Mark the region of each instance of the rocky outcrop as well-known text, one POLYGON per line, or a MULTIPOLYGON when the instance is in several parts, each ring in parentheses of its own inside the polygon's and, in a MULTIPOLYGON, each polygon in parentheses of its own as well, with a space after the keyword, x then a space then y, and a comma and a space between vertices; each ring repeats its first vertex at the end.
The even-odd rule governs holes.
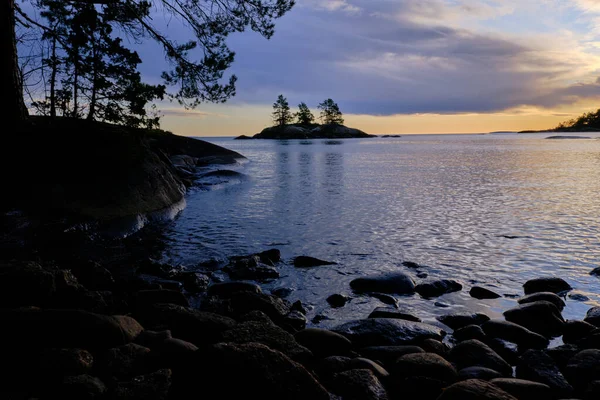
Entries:
POLYGON ((336 124, 322 125, 312 124, 314 125, 303 125, 294 124, 290 125, 270 127, 253 136, 253 139, 326 139, 330 138, 334 139, 351 138, 364 138, 375 137, 357 129, 349 128, 345 126, 336 124))
POLYGON ((446 333, 438 327, 422 323, 395 319, 379 318, 367 319, 352 321, 339 326, 332 330, 346 337, 354 344, 361 347, 376 346, 392 346, 414 344, 418 344, 426 339, 431 338, 441 340, 446 333))

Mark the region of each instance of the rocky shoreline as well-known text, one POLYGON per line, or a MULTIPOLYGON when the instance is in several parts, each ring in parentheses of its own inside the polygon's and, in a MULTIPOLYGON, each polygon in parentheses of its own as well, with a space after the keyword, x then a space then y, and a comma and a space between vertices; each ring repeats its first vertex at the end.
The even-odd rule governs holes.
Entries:
MULTIPOLYGON (((204 265, 194 270, 163 264, 137 254, 118 262, 75 260, 4 260, 0 267, 0 287, 3 348, 1 360, 5 371, 0 389, 1 398, 122 399, 186 399, 192 395, 212 399, 256 398, 269 399, 505 399, 597 399, 600 391, 600 307, 591 308, 584 321, 565 321, 560 313, 565 303, 559 296, 572 288, 560 278, 544 278, 527 281, 517 307, 504 311, 504 319, 491 319, 482 313, 449 314, 438 318, 445 328, 420 322, 419 317, 393 307, 378 307, 368 318, 341 322, 330 330, 308 327, 302 302, 291 303, 273 293, 265 293, 256 282, 277 278, 280 253, 276 248, 261 253, 231 258, 223 269, 232 280, 221 280, 218 266, 204 265), (561 336, 563 345, 549 349, 550 340, 561 336)), ((353 292, 397 296, 418 293, 426 297, 463 289, 458 282, 442 280, 416 285, 410 276, 400 272, 389 275, 365 276, 351 282, 353 292)), ((326 268, 325 261, 303 256, 294 259, 296 268, 326 268)), ((493 298, 494 293, 484 288, 469 291, 476 298, 493 298)), ((329 300, 332 307, 343 306, 343 301, 329 300)))

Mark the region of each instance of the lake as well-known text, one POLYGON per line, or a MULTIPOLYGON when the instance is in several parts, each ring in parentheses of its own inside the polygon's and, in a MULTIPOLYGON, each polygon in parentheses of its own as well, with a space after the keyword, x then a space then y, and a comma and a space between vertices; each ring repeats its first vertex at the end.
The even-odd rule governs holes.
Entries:
POLYGON ((309 319, 319 314, 328 318, 317 326, 328 327, 346 320, 366 317, 375 307, 385 305, 376 299, 352 293, 348 282, 357 277, 389 271, 403 271, 418 280, 416 272, 402 265, 407 260, 425 266, 418 270, 433 279, 455 279, 463 284, 463 290, 434 299, 423 299, 417 294, 398 298, 400 306, 433 323, 436 315, 466 311, 481 311, 494 318, 516 303, 515 297, 523 294, 522 284, 534 277, 559 276, 574 286, 577 299, 566 297, 565 318, 582 319, 589 307, 600 304, 600 279, 588 273, 600 264, 600 134, 585 134, 590 140, 547 140, 548 134, 426 135, 405 135, 399 138, 291 141, 260 140, 236 141, 231 138, 201 138, 245 155, 249 162, 227 167, 244 174, 225 183, 193 188, 187 196, 187 206, 167 227, 168 242, 163 261, 190 266, 206 261, 278 248, 282 251, 281 278, 262 286, 266 291, 282 287, 293 289, 288 300, 301 300, 310 307, 309 319), (337 265, 298 270, 291 265, 292 257, 306 255, 337 262, 337 265), (467 293, 473 285, 484 286, 505 296, 497 300, 476 300, 467 293), (326 297, 337 292, 352 297, 345 307, 334 309, 327 304, 326 297))

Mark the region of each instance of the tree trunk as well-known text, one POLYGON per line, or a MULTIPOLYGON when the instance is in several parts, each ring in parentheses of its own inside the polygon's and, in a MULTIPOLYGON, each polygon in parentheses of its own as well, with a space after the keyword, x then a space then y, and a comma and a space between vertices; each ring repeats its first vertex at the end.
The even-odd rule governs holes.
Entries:
POLYGON ((52 68, 51 72, 50 87, 50 116, 55 119, 56 115, 56 94, 55 96, 56 77, 58 66, 58 62, 56 58, 56 42, 57 44, 56 36, 53 36, 52 45, 51 68, 52 68))
POLYGON ((5 118, 5 122, 15 122, 24 120, 28 117, 28 112, 23 99, 23 84, 19 68, 16 43, 15 22, 15 5, 14 0, 0 0, 0 50, 3 55, 1 62, 2 68, 0 79, 2 82, 1 91, 7 95, 3 108, 3 113, 5 118))
POLYGON ((79 50, 77 46, 75 46, 75 55, 73 65, 74 65, 73 96, 73 100, 74 104, 72 117, 77 118, 79 117, 78 110, 78 83, 79 61, 79 50))
POLYGON ((87 118, 89 120, 94 120, 94 116, 96 107, 96 100, 98 73, 98 67, 97 52, 95 40, 95 36, 92 36, 92 56, 93 62, 92 69, 93 67, 92 87, 92 91, 90 103, 89 108, 89 112, 87 118))

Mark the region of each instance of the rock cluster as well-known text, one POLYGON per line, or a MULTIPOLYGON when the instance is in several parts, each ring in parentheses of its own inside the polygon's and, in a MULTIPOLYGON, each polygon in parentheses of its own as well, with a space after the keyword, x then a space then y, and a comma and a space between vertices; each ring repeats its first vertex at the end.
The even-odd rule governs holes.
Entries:
MULTIPOLYGON (((97 264, 69 270, 33 262, 0 262, 1 338, 0 361, 3 371, 0 399, 188 399, 192 395, 209 399, 346 399, 350 400, 457 399, 597 399, 600 388, 600 308, 591 308, 585 321, 565 321, 561 314, 563 300, 554 293, 567 286, 555 279, 530 281, 524 285, 529 295, 521 298, 518 306, 505 312, 505 320, 492 320, 484 314, 452 314, 438 318, 451 332, 423 322, 409 312, 395 308, 378 308, 368 317, 344 322, 329 330, 306 326, 306 310, 299 301, 293 304, 275 295, 264 293, 259 285, 234 278, 262 280, 274 276, 281 258, 277 249, 231 259, 227 269, 233 281, 216 283, 209 273, 189 272, 150 262, 138 264, 135 279, 114 273, 97 264), (563 336, 564 345, 548 349, 551 338, 563 336), (190 301, 190 294, 199 294, 200 302, 190 301)), ((358 292, 397 293, 414 292, 418 287, 408 276, 396 275, 359 278, 351 284, 358 292)), ((426 297, 459 288, 452 281, 427 281, 426 297)))

